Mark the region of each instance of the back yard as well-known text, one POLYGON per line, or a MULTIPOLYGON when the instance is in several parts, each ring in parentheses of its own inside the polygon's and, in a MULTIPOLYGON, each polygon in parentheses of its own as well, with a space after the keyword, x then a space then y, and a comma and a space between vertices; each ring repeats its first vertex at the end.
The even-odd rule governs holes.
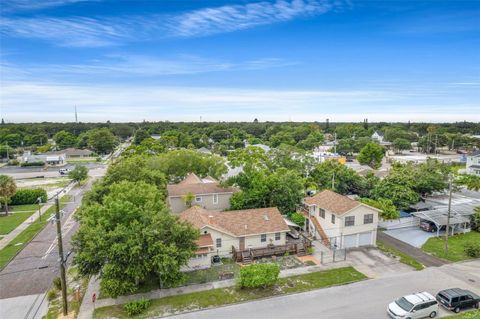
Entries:
POLYGON ((473 259, 467 255, 464 250, 467 243, 480 243, 480 233, 473 231, 468 233, 455 235, 449 238, 448 243, 448 254, 446 254, 444 249, 445 245, 445 237, 434 237, 429 239, 422 247, 424 251, 441 258, 455 262, 469 259, 473 259))

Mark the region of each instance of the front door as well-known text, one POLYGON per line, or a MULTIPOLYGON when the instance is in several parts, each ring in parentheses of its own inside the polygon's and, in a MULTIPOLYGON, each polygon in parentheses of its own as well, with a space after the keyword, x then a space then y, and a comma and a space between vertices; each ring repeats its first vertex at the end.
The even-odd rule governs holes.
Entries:
POLYGON ((245 237, 241 237, 240 240, 239 244, 239 248, 241 251, 245 250, 245 237))

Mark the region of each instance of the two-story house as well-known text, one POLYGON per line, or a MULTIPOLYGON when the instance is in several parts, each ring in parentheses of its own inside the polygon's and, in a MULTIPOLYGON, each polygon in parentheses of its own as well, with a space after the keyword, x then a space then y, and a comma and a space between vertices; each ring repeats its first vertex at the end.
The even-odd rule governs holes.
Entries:
POLYGON ((329 190, 325 190, 315 195, 304 199, 304 214, 306 218, 305 231, 307 231, 314 237, 322 240, 325 245, 338 248, 348 248, 364 246, 372 246, 376 245, 378 218, 380 210, 356 201, 352 199, 329 190))
POLYGON ((271 245, 286 245, 286 235, 290 230, 284 219, 276 207, 251 209, 219 212, 220 211, 210 211, 198 206, 194 206, 179 214, 180 220, 188 222, 200 232, 200 237, 197 243, 198 249, 196 253, 196 257, 189 262, 190 267, 208 266, 212 255, 217 255, 225 257, 231 257, 233 248, 240 251, 259 248, 265 248, 271 245))
POLYGON ((211 177, 201 178, 192 172, 184 180, 177 184, 173 184, 167 185, 168 199, 168 204, 172 213, 178 214, 187 209, 189 205, 197 205, 209 210, 227 210, 230 206, 230 198, 237 189, 233 187, 222 187, 218 181, 211 177), (187 203, 187 197, 192 196, 191 203, 187 203))
POLYGON ((480 176, 480 150, 478 150, 471 153, 467 156, 466 169, 467 174, 475 175, 480 176))

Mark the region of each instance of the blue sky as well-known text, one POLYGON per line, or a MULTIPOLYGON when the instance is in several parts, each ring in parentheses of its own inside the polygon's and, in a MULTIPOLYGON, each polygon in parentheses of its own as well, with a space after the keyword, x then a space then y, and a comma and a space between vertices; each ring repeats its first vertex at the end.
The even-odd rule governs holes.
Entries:
POLYGON ((123 0, 2 0, 0 30, 0 115, 8 121, 72 121, 75 104, 81 121, 139 121, 144 120, 199 121, 248 121, 255 119, 279 121, 362 121, 365 117, 372 121, 480 121, 480 1, 379 1, 307 0, 251 1, 123 0))

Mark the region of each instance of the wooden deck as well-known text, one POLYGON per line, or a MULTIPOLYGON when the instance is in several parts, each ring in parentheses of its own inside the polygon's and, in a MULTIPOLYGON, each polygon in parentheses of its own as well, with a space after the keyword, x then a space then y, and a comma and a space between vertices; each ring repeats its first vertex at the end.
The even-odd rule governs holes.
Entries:
POLYGON ((237 262, 248 263, 252 262, 255 258, 259 258, 283 255, 286 253, 302 256, 306 255, 308 247, 311 247, 311 242, 306 238, 304 238, 304 241, 300 243, 289 243, 285 245, 272 245, 267 247, 261 248, 253 248, 245 250, 237 250, 232 245, 232 251, 233 259, 237 262))

